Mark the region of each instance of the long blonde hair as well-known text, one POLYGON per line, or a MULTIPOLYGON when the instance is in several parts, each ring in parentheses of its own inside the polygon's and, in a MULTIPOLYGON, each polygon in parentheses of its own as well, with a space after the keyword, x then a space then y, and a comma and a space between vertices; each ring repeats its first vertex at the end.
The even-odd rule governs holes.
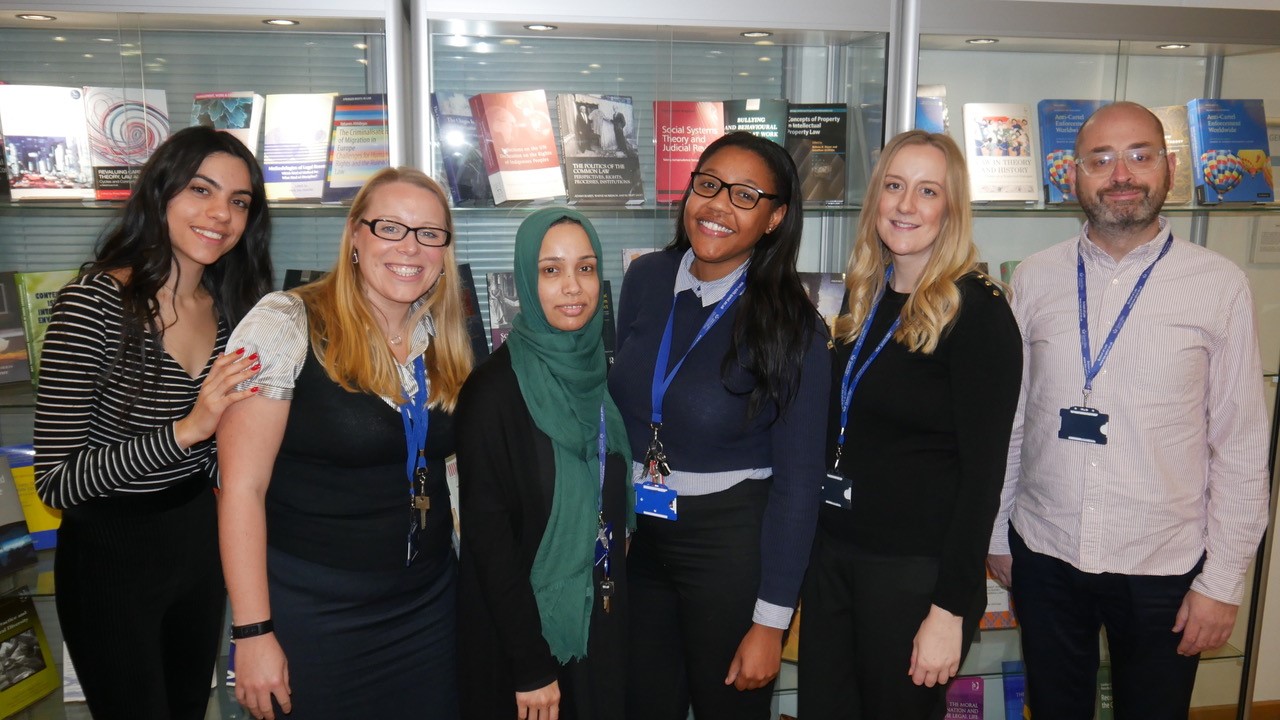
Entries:
POLYGON ((901 324, 893 338, 913 352, 932 354, 945 331, 954 321, 959 311, 961 297, 956 281, 977 269, 978 251, 972 240, 972 218, 967 171, 962 152, 950 137, 944 134, 913 130, 896 135, 885 147, 873 172, 861 213, 854 247, 844 279, 849 292, 849 312, 836 320, 835 333, 840 340, 850 342, 856 338, 876 299, 884 289, 886 267, 892 262, 892 255, 878 236, 877 220, 888 167, 899 151, 906 145, 927 145, 942 151, 946 164, 944 194, 946 205, 944 218, 923 273, 901 312, 901 324))
MULTIPOLYGON (((353 200, 342 236, 338 258, 331 272, 321 279, 291 291, 303 300, 308 312, 310 345, 330 378, 346 390, 399 399, 403 396, 394 358, 373 315, 365 295, 362 275, 351 261, 355 228, 366 212, 374 194, 385 185, 401 182, 421 188, 436 196, 444 209, 446 228, 452 234, 453 224, 447 196, 439 184, 417 169, 403 167, 382 169, 367 181, 353 200)), ((425 356, 431 393, 430 406, 451 412, 474 362, 465 322, 465 309, 452 242, 443 252, 443 273, 412 318, 409 326, 414 328, 424 315, 431 315, 436 331, 425 356)))

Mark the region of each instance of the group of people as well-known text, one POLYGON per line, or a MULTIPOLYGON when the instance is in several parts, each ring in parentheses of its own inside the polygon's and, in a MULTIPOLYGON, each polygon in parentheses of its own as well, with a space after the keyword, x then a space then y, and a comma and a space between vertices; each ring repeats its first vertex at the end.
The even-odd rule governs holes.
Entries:
POLYGON ((804 219, 797 168, 780 145, 740 132, 708 145, 679 204, 673 242, 635 261, 623 281, 613 368, 603 356, 602 244, 589 218, 569 208, 531 212, 515 235, 514 280, 521 303, 506 344, 477 367, 467 338, 449 202, 438 184, 416 169, 382 169, 353 200, 334 268, 323 279, 289 292, 270 292, 269 219, 259 166, 238 141, 203 127, 176 132, 153 156, 97 257, 57 299, 45 344, 36 413, 37 483, 42 500, 64 512, 56 565, 59 620, 95 717, 203 718, 228 595, 240 701, 254 718, 408 717, 542 720, 767 718, 785 633, 801 601, 799 707, 802 718, 938 719, 985 607, 985 569, 1011 588, 1021 623, 1032 714, 1039 720, 1092 718, 1100 626, 1110 641, 1117 718, 1185 718, 1199 652, 1225 643, 1242 596, 1242 579, 1267 519, 1266 422, 1251 297, 1243 274, 1226 260, 1173 236, 1159 213, 1178 158, 1166 154, 1160 122, 1142 107, 1122 102, 1101 109, 1081 127, 1069 179, 1088 221, 1079 236, 1026 259, 1007 288, 979 273, 963 154, 948 136, 911 130, 887 143, 871 177, 846 275, 847 307, 830 332, 806 295, 795 269, 804 219), (457 456, 462 555, 453 554, 445 458, 457 456))

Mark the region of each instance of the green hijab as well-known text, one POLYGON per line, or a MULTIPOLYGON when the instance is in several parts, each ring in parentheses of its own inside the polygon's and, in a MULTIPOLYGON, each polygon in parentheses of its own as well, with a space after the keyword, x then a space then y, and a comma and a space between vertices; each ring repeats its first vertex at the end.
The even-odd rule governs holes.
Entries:
MULTIPOLYGON (((607 449, 624 457, 629 469, 630 453, 624 423, 606 388, 607 365, 602 344, 603 315, 599 303, 587 325, 573 332, 557 330, 548 323, 538 295, 538 265, 543 239, 552 225, 566 217, 584 228, 601 267, 603 258, 600 242, 592 223, 582 214, 566 208, 547 208, 532 213, 518 229, 515 246, 515 284, 521 307, 514 319, 507 343, 520 389, 536 427, 550 437, 553 445, 556 477, 551 513, 532 567, 531 582, 539 610, 543 635, 559 663, 586 657, 589 622, 594 601, 593 568, 600 487, 598 440, 600 408, 605 405, 607 449)), ((632 486, 627 482, 629 518, 634 503, 632 486)), ((615 528, 615 541, 622 542, 623 528, 615 528)))

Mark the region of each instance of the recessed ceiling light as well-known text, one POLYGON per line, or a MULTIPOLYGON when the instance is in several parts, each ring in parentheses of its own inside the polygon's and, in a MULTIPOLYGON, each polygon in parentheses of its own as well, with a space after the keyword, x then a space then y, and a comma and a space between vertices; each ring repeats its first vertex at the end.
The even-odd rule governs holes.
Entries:
POLYGON ((964 41, 968 44, 975 45, 982 45, 995 44, 999 42, 999 40, 994 38, 975 38, 964 41))
POLYGON ((41 14, 23 13, 15 16, 19 19, 30 21, 53 21, 57 19, 55 16, 41 14))
POLYGON ((1190 47, 1190 45, 1185 43, 1168 43, 1166 44, 1157 45, 1158 49, 1167 50, 1176 50, 1185 49, 1190 47))
POLYGON ((265 24, 276 26, 293 26, 298 25, 301 23, 295 20, 279 18, 275 18, 271 19, 268 19, 261 21, 265 24))
POLYGON ((534 24, 529 24, 522 26, 527 30, 543 32, 548 31, 553 31, 558 29, 558 26, 547 24, 536 23, 534 24))
POLYGON ((368 50, 368 45, 362 42, 358 42, 353 44, 353 48, 360 50, 368 50))
POLYGON ((748 31, 740 33, 740 35, 745 38, 765 38, 770 37, 774 34, 768 31, 748 31))

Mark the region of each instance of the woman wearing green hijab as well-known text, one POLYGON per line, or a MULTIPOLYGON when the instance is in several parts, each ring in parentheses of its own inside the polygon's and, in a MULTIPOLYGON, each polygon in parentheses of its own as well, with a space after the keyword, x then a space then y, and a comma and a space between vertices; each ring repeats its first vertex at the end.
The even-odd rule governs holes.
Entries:
POLYGON ((622 419, 607 392, 600 307, 601 244, 589 220, 571 209, 547 208, 529 215, 516 234, 515 277, 521 308, 506 343, 466 381, 457 407, 457 452, 463 537, 459 584, 459 679, 462 716, 467 719, 606 720, 623 717, 626 610, 625 534, 633 503, 628 475, 629 447, 622 419))

